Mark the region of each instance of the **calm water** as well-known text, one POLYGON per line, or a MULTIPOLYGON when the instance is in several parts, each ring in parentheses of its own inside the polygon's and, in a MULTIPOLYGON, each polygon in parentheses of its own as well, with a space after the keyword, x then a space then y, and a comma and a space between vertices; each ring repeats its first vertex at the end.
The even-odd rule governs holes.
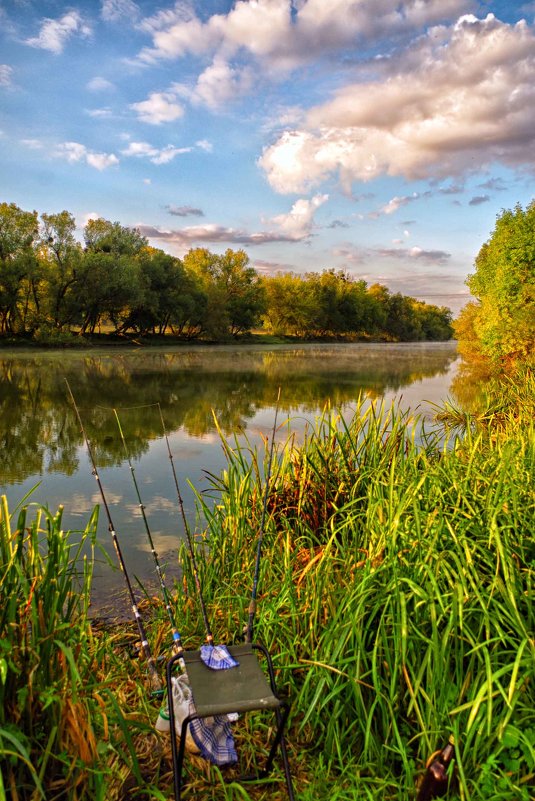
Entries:
MULTIPOLYGON (((433 409, 426 403, 445 400, 458 365, 455 343, 424 344, 344 344, 336 345, 191 347, 172 350, 108 350, 79 352, 0 352, 0 493, 6 493, 11 510, 33 488, 30 500, 55 508, 64 504, 64 528, 82 528, 100 497, 75 415, 69 400, 65 378, 71 387, 95 452, 101 479, 129 572, 149 584, 153 579, 153 567, 130 471, 113 410, 118 412, 158 553, 171 572, 176 568, 176 550, 184 531, 177 512, 175 489, 157 403, 161 407, 189 520, 195 525, 195 504, 188 481, 201 491, 209 488, 206 471, 218 473, 225 464, 213 414, 226 434, 246 435, 253 444, 271 433, 277 389, 281 387, 279 420, 299 436, 328 402, 349 417, 359 395, 400 399, 400 404, 431 418, 433 409)), ((97 600, 122 587, 122 576, 102 563, 95 578, 95 596, 97 600)), ((98 537, 108 546, 107 523, 101 513, 98 537)))

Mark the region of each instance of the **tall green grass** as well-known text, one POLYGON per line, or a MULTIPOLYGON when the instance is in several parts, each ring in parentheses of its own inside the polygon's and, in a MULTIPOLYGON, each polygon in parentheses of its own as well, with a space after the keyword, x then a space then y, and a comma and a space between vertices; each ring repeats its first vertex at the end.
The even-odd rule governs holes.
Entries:
MULTIPOLYGON (((429 755, 455 734, 458 795, 465 801, 529 801, 535 785, 535 558, 533 478, 535 438, 529 418, 500 419, 500 427, 468 425, 464 436, 445 442, 439 433, 426 435, 408 415, 373 404, 359 406, 350 423, 328 409, 307 432, 302 444, 281 440, 271 475, 255 634, 273 653, 280 685, 293 699, 288 745, 300 801, 370 801, 377 798, 412 800, 429 755)), ((60 515, 29 505, 10 515, 5 497, 0 504, 0 796, 15 801, 113 801, 126 798, 172 798, 168 748, 152 731, 158 704, 148 693, 142 661, 126 658, 122 641, 132 639, 125 623, 116 630, 95 628, 88 617, 92 562, 81 557, 95 544, 96 512, 83 533, 64 534, 60 515)), ((198 496, 202 535, 197 540, 201 579, 216 639, 227 642, 240 639, 247 617, 270 445, 257 451, 241 441, 221 439, 228 460, 225 472, 211 478, 211 492, 198 496)), ((253 787, 217 781, 212 788, 204 783, 204 768, 190 764, 191 797, 264 801, 286 797, 282 785, 253 787)), ((184 586, 175 586, 176 615, 187 647, 196 647, 205 637, 188 559, 183 553, 184 586)), ((268 736, 265 719, 251 714, 235 727, 240 753, 264 752, 268 736)), ((170 654, 170 633, 163 603, 146 596, 151 644, 164 658, 170 654)))
MULTIPOLYGON (((333 780, 344 798, 411 798, 429 755, 455 734, 459 791, 463 799, 528 799, 535 783, 535 646, 533 498, 534 430, 515 428, 514 434, 497 438, 484 431, 447 444, 432 435, 422 439, 414 422, 395 410, 361 406, 350 424, 327 411, 298 447, 291 441, 279 449, 277 469, 272 481, 261 580, 257 635, 272 648, 284 683, 294 700, 292 737, 313 765, 321 760, 321 782, 329 781, 325 796, 313 783, 303 798, 332 798, 333 780)), ((236 443, 224 443, 228 464, 223 475, 211 478, 216 501, 198 497, 207 523, 202 579, 223 639, 238 635, 246 618, 267 457, 236 443)))

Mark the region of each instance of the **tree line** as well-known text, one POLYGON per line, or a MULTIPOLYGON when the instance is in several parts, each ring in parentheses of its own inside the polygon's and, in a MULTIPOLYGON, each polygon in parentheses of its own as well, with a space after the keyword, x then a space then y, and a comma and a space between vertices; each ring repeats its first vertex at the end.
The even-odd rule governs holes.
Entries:
POLYGON ((75 218, 67 211, 51 214, 23 210, 14 203, 0 203, 0 336, 29 338, 44 341, 77 335, 90 336, 105 330, 118 335, 172 335, 187 339, 225 340, 259 328, 276 335, 306 338, 369 338, 396 341, 446 340, 452 337, 452 315, 448 308, 435 306, 389 290, 381 284, 368 285, 344 272, 327 269, 320 273, 284 273, 264 278, 250 264, 245 251, 227 249, 224 254, 215 254, 204 248, 193 248, 180 259, 151 246, 138 230, 101 218, 89 221, 83 230, 83 243, 77 240, 75 218))

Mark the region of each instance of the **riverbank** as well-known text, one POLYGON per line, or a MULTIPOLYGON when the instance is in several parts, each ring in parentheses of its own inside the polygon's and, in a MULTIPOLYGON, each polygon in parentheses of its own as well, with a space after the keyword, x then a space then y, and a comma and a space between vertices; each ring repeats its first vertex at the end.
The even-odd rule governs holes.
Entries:
MULTIPOLYGON (((268 346, 290 344, 316 343, 320 344, 347 343, 395 343, 401 341, 394 338, 385 336, 349 335, 314 337, 304 337, 288 335, 279 335, 258 331, 248 333, 222 339, 188 338, 168 334, 162 335, 120 335, 112 333, 95 334, 82 336, 58 332, 50 332, 49 336, 39 338, 6 336, 0 336, 0 351, 12 349, 67 349, 80 350, 106 348, 153 347, 184 347, 228 345, 264 345, 268 346)), ((452 340, 414 339, 405 342, 448 342, 452 340)))
MULTIPOLYGON (((279 683, 293 700, 288 745, 300 801, 358 801, 373 798, 413 799, 428 756, 453 734, 456 741, 456 774, 463 800, 528 801, 533 784, 534 714, 535 549, 532 486, 535 451, 531 411, 474 428, 466 416, 467 433, 449 445, 431 435, 417 445, 410 416, 374 405, 359 409, 348 424, 328 412, 318 420, 302 445, 281 444, 268 501, 256 633, 274 655, 279 683)), ((75 554, 80 535, 60 536, 61 517, 42 512, 33 524, 33 512, 10 514, 4 503, 0 528, 5 599, 1 636, 10 646, 2 658, 1 763, 5 786, 18 788, 18 798, 46 797, 63 789, 67 799, 171 798, 167 740, 152 731, 159 703, 150 697, 143 660, 131 658, 132 629, 106 630, 89 623, 90 560, 86 560, 82 593, 75 592, 75 554)), ((217 641, 233 642, 246 620, 264 488, 267 451, 255 454, 226 441, 227 467, 212 485, 215 507, 206 492, 197 497, 206 523, 198 552, 203 592, 217 641)), ((194 790, 208 800, 284 798, 283 784, 247 788, 204 783, 204 769, 193 759, 187 766, 194 790)), ((189 564, 183 560, 188 590, 174 586, 174 603, 186 647, 197 647, 204 635, 189 564)), ((171 636, 162 601, 151 596, 143 609, 154 654, 166 659, 171 651, 171 636)), ((262 718, 253 715, 236 725, 239 753, 264 749, 262 718)), ((83 536, 94 545, 96 521, 93 517, 83 536)))

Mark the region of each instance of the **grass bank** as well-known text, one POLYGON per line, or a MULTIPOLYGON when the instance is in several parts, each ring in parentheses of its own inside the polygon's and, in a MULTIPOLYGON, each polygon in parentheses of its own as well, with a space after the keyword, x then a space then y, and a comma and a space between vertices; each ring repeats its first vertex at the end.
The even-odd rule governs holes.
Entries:
MULTIPOLYGON (((270 488, 261 573, 256 635, 272 650, 281 685, 294 701, 288 743, 300 801, 360 801, 366 799, 413 799, 428 756, 455 735, 458 785, 449 798, 529 801, 535 781, 535 606, 534 601, 535 557, 533 479, 535 440, 529 413, 499 426, 468 427, 464 437, 448 443, 436 436, 421 437, 410 418, 395 411, 362 406, 349 424, 327 411, 297 448, 291 440, 279 447, 270 488)), ((91 569, 88 563, 78 592, 78 541, 93 537, 94 519, 83 534, 63 536, 60 518, 39 510, 33 523, 23 510, 15 521, 4 502, 1 521, 2 651, 0 662, 4 715, 0 722, 0 762, 5 791, 12 799, 172 798, 167 742, 151 732, 158 705, 149 695, 142 661, 128 659, 130 631, 98 630, 86 616, 91 569)), ((268 452, 258 453, 226 440, 227 469, 212 479, 212 492, 199 498, 203 534, 198 543, 201 579, 216 640, 230 642, 238 639, 247 615, 268 452)), ((206 799, 283 799, 283 783, 257 787, 202 783, 206 769, 196 761, 189 765, 194 797, 206 799)), ((194 648, 204 637, 188 560, 180 553, 188 591, 175 586, 177 615, 186 645, 194 648)), ((163 605, 156 599, 146 599, 153 650, 167 657, 171 639, 163 605)), ((237 726, 238 750, 265 749, 263 721, 253 715, 237 726)))

